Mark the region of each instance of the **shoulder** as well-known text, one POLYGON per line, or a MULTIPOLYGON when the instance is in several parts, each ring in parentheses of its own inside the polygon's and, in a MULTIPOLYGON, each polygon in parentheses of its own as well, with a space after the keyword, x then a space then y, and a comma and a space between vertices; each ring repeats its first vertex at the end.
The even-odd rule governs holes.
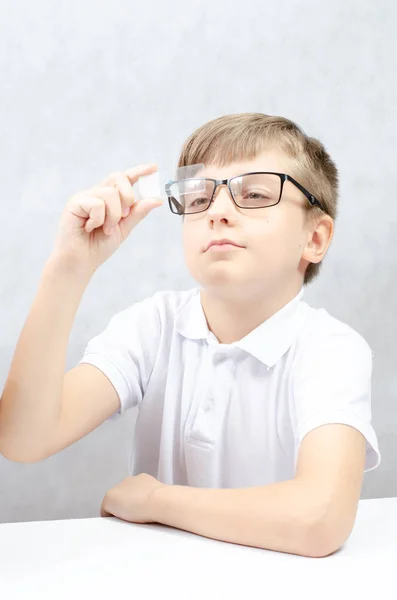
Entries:
POLYGON ((315 309, 307 306, 307 318, 298 338, 295 350, 295 358, 299 360, 310 361, 314 364, 326 361, 331 365, 335 362, 340 363, 346 360, 351 364, 357 360, 364 362, 367 367, 372 365, 372 351, 368 343, 360 333, 347 324, 332 316, 324 309, 315 309))
POLYGON ((136 302, 112 316, 104 330, 89 341, 87 352, 98 352, 102 348, 109 352, 111 348, 128 348, 135 353, 137 348, 145 349, 151 356, 157 352, 161 338, 167 339, 172 337, 176 316, 181 308, 197 294, 196 289, 186 291, 169 291, 159 292, 136 302))
POLYGON ((138 301, 116 314, 112 319, 113 322, 118 322, 121 327, 126 326, 130 323, 135 323, 137 322, 143 326, 147 326, 151 323, 165 324, 174 322, 178 313, 194 298, 197 296, 198 292, 197 288, 180 291, 161 291, 138 301))

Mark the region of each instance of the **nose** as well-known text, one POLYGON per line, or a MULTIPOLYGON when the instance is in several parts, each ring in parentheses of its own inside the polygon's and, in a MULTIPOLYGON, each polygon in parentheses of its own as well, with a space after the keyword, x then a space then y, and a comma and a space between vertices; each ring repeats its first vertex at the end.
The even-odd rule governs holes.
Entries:
POLYGON ((220 220, 225 219, 230 220, 236 208, 227 185, 223 184, 218 186, 216 190, 210 206, 207 211, 208 217, 212 220, 220 220))

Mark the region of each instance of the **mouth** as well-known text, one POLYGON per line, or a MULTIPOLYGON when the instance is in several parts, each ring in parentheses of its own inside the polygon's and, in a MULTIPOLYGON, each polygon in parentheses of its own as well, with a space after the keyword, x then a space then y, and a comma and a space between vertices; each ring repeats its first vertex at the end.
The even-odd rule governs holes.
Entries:
POLYGON ((227 239, 222 239, 220 240, 212 240, 207 246, 203 252, 212 251, 227 251, 236 250, 244 247, 231 240, 227 239))

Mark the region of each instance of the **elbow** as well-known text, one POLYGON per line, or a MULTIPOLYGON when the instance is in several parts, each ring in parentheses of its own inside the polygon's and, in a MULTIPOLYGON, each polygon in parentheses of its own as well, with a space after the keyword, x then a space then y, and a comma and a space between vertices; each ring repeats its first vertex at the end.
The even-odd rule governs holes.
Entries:
POLYGON ((7 461, 23 464, 32 464, 40 461, 43 458, 30 455, 27 455, 23 453, 19 453, 18 451, 10 451, 7 449, 0 448, 0 453, 7 461))
POLYGON ((26 464, 36 463, 50 456, 54 453, 45 435, 41 433, 35 436, 30 436, 22 435, 18 432, 10 430, 10 427, 2 427, 2 423, 0 418, 0 453, 6 460, 17 463, 26 464))
POLYGON ((2 440, 0 435, 0 453, 6 460, 17 463, 24 464, 29 464, 36 463, 48 457, 49 454, 42 452, 35 451, 26 447, 25 445, 21 444, 17 444, 13 443, 7 444, 4 439, 2 440))
POLYGON ((301 541, 299 554, 306 557, 313 558, 324 558, 333 554, 341 548, 347 540, 351 533, 353 527, 353 523, 349 524, 343 523, 343 519, 335 519, 326 515, 317 519, 311 519, 306 523, 301 541))

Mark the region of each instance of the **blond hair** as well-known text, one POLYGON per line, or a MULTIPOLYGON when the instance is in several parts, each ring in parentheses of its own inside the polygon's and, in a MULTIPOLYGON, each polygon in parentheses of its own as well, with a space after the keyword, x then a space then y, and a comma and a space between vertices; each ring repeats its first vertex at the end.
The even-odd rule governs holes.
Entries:
MULTIPOLYGON (((222 166, 241 160, 254 158, 269 147, 276 147, 283 151, 293 162, 293 176, 319 200, 327 214, 333 219, 337 217, 338 199, 338 172, 335 164, 320 141, 306 135, 298 125, 286 118, 258 113, 243 113, 224 116, 208 122, 195 131, 186 141, 180 155, 178 166, 185 166, 202 163, 222 166)), ((321 265, 312 263, 306 269, 304 283, 308 284, 318 275, 321 265)), ((308 206, 309 214, 315 216, 319 212, 318 208, 308 206)))

